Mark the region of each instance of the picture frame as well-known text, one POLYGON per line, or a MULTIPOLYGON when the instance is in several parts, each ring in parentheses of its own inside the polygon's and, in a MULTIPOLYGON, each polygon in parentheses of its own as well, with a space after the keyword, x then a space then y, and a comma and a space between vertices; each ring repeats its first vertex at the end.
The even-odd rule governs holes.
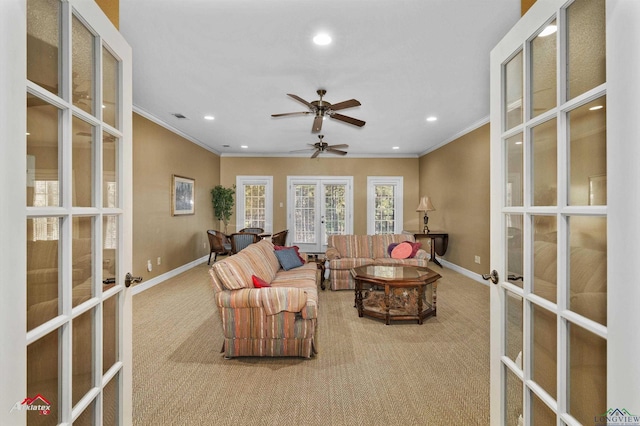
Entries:
POLYGON ((172 216, 191 215, 195 214, 195 201, 194 197, 195 191, 195 179, 177 175, 172 175, 171 206, 171 212, 172 216))

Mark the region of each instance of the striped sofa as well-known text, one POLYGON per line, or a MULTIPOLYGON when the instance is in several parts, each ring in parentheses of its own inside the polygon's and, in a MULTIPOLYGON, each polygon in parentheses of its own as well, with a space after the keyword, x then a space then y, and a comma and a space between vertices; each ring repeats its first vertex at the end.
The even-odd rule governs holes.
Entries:
POLYGON ((234 255, 214 263, 209 271, 221 320, 224 338, 222 351, 226 358, 245 356, 254 356, 258 357, 293 356, 309 358, 317 354, 315 339, 317 324, 318 304, 317 281, 320 275, 315 262, 309 262, 299 267, 286 271, 282 269, 274 252, 274 245, 269 241, 265 239, 251 245, 234 255), (271 287, 255 288, 252 279, 252 274, 271 284, 271 287))
POLYGON ((399 243, 404 241, 415 242, 414 236, 410 234, 385 234, 381 235, 329 235, 326 258, 329 262, 328 267, 330 271, 331 290, 355 289, 355 282, 351 274, 351 269, 356 267, 374 264, 398 264, 427 267, 429 256, 425 250, 419 249, 414 258, 404 259, 392 259, 388 252, 389 245, 393 243, 399 243))

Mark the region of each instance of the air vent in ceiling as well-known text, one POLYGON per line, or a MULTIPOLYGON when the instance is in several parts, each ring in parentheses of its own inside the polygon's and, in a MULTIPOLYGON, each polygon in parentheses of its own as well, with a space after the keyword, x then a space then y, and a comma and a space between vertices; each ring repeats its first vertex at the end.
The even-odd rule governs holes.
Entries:
POLYGON ((172 113, 173 116, 179 119, 186 119, 188 118, 184 115, 180 113, 172 113))

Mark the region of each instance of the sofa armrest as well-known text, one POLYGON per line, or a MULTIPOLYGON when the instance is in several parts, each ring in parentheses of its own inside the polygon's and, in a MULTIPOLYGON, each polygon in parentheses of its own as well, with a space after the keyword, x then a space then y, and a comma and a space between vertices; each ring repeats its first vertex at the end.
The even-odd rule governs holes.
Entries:
POLYGON ((425 260, 429 259, 430 256, 425 249, 419 249, 414 257, 420 259, 425 259, 425 260))
POLYGON ((225 308, 264 308, 266 315, 274 315, 284 311, 296 313, 303 311, 307 304, 307 295, 305 291, 298 288, 276 287, 264 287, 262 288, 249 288, 218 292, 216 295, 217 306, 225 308))
POLYGON ((328 247, 325 252, 325 256, 327 260, 332 260, 341 258, 340 253, 335 247, 328 247))

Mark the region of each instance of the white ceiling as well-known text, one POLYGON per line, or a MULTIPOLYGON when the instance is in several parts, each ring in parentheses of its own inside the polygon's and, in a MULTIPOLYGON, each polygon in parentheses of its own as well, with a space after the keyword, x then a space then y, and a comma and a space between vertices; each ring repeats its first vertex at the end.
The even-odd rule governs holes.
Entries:
POLYGON ((120 0, 120 30, 133 48, 134 107, 180 131, 194 141, 222 155, 293 155, 289 151, 304 149, 319 139, 311 132, 313 115, 272 118, 271 114, 309 110, 306 106, 286 95, 292 93, 310 102, 318 99, 317 88, 327 89, 325 100, 334 103, 354 98, 361 102, 362 106, 341 110, 342 114, 366 121, 366 125, 361 128, 330 119, 325 120, 321 133, 328 144, 349 144, 348 156, 417 156, 445 143, 489 116, 489 52, 520 17, 520 0, 142 0, 120 0), (332 45, 321 47, 313 44, 312 37, 320 30, 329 33, 333 39, 332 45), (179 121, 172 113, 183 113, 188 119, 179 121), (437 116, 437 122, 426 122, 427 116, 437 116), (216 117, 212 122, 203 119, 209 114, 216 117))

